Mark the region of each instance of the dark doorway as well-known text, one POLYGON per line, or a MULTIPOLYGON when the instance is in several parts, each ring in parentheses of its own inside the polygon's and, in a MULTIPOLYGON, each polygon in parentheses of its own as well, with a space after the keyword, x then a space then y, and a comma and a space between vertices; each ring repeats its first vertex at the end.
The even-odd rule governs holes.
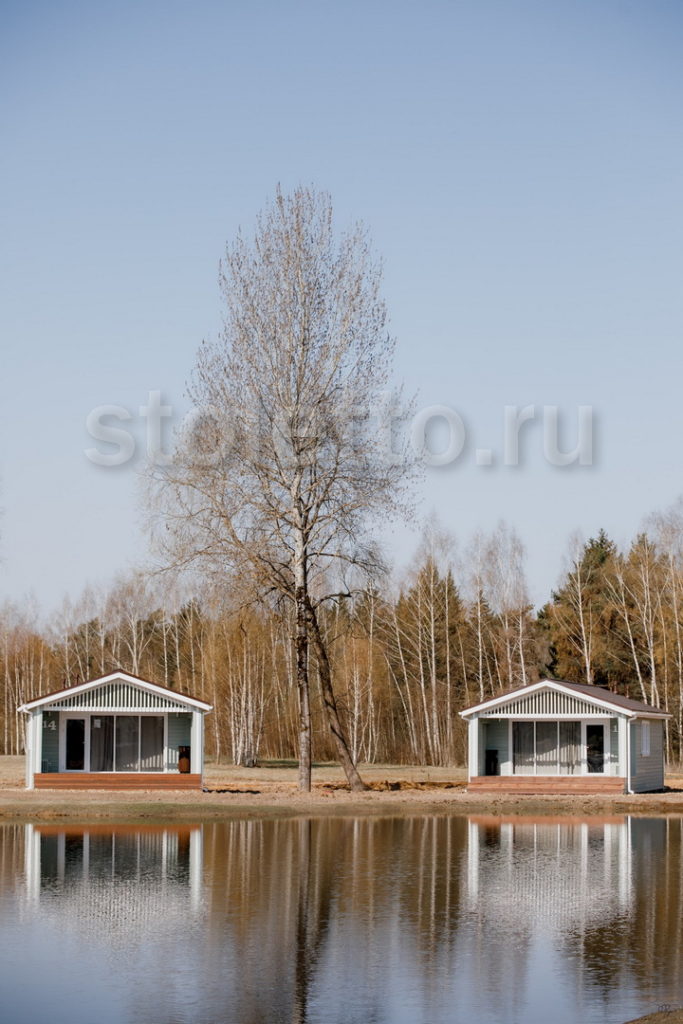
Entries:
POLYGON ((601 724, 586 724, 586 747, 587 765, 588 773, 604 773, 604 726, 601 724))
POLYGON ((66 770, 80 771, 84 770, 85 764, 85 719, 75 718, 69 718, 66 722, 66 770))

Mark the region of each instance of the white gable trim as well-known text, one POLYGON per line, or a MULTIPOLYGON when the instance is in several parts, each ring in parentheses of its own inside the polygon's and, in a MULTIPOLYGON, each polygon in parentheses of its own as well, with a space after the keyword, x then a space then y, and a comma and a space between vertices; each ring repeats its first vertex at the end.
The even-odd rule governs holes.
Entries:
POLYGON ((460 713, 461 717, 467 719, 483 712, 496 708, 504 718, 505 708, 525 697, 542 690, 549 690, 558 692, 574 698, 614 715, 622 715, 628 718, 667 718, 669 715, 654 708, 650 711, 634 710, 588 694, 580 693, 558 681, 552 680, 541 680, 541 681, 500 696, 492 698, 460 713))
POLYGON ((190 709, 208 712, 212 710, 212 705, 200 700, 179 693, 124 672, 118 671, 73 687, 69 687, 57 692, 28 702, 19 707, 18 711, 28 713, 41 707, 51 705, 67 698, 71 698, 113 682, 124 682, 136 688, 173 701, 190 709))

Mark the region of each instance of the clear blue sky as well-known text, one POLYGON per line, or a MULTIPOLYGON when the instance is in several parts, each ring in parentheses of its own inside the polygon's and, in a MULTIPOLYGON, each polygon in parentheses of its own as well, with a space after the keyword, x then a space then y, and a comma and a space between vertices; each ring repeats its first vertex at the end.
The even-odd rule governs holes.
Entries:
MULTIPOLYGON (((234 2, 4 2, 0 16, 0 77, 2 81, 0 470, 1 485, 0 600, 33 592, 44 609, 144 557, 145 543, 138 530, 136 465, 105 469, 87 461, 85 418, 95 405, 121 404, 134 414, 129 426, 143 439, 138 407, 157 389, 181 416, 187 406, 183 392, 199 342, 220 329, 217 260, 240 224, 247 228, 276 187, 312 183, 331 192, 341 224, 362 218, 385 261, 385 293, 398 342, 397 373, 423 404, 456 408, 468 427, 468 446, 454 466, 426 473, 423 506, 464 541, 476 527, 492 528, 501 516, 517 528, 527 547, 533 600, 541 603, 557 579, 568 534, 576 528, 589 535, 603 526, 619 542, 627 541, 647 513, 674 500, 683 489, 683 260, 683 9, 677 0, 521 0, 234 2), (593 467, 552 468, 541 456, 539 427, 531 426, 521 467, 500 465, 504 405, 559 405, 573 437, 578 405, 593 405, 598 426, 593 467), (493 466, 475 465, 477 447, 494 450, 493 466)), ((399 530, 393 542, 398 560, 406 562, 414 539, 399 530)))

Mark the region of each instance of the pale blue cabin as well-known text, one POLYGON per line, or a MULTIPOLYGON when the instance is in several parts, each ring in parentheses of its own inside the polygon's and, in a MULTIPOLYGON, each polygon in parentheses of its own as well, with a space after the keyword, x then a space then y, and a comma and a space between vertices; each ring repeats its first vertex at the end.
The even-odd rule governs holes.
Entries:
POLYGON ((73 789, 190 789, 202 787, 204 752, 204 715, 211 710, 211 704, 120 671, 46 695, 26 703, 18 709, 28 716, 26 735, 26 788, 73 789))
POLYGON ((530 793, 549 792, 611 792, 634 793, 661 790, 664 786, 664 723, 671 716, 658 708, 596 686, 547 679, 482 702, 460 713, 468 725, 468 789, 481 791, 530 793))

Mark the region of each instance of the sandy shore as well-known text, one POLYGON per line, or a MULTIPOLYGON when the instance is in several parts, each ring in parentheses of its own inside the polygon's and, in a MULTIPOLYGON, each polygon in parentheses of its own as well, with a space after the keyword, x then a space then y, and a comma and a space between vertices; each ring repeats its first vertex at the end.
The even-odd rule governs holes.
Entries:
POLYGON ((26 791, 23 782, 23 757, 0 757, 0 821, 64 820, 133 822, 138 821, 173 821, 198 822, 234 818, 334 815, 396 815, 485 813, 496 815, 518 814, 587 816, 625 814, 654 815, 683 814, 683 776, 667 776, 669 792, 636 796, 485 796, 466 793, 464 769, 372 765, 363 767, 362 774, 372 790, 358 794, 349 792, 339 766, 327 765, 314 768, 313 790, 309 795, 297 791, 296 767, 276 765, 247 769, 226 765, 209 765, 205 772, 205 792, 135 792, 131 793, 72 791, 68 792, 26 791))
POLYGON ((627 1024, 683 1024, 683 1009, 674 1009, 674 1010, 655 1012, 634 1020, 627 1022, 627 1024))

